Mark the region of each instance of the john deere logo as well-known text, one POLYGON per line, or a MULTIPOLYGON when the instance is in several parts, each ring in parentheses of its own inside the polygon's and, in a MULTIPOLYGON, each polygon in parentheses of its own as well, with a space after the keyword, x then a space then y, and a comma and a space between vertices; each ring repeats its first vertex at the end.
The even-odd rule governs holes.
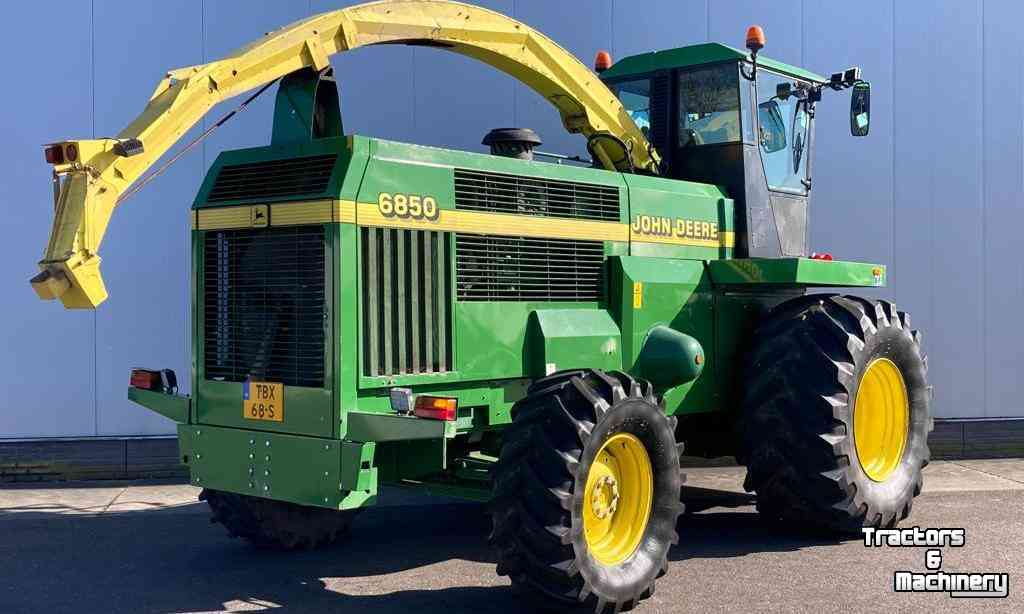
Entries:
POLYGON ((674 218, 661 216, 638 215, 633 218, 631 228, 633 234, 706 240, 717 241, 719 237, 718 223, 684 218, 674 218))
POLYGON ((250 220, 251 226, 256 228, 269 226, 269 209, 268 205, 253 205, 250 210, 250 220))

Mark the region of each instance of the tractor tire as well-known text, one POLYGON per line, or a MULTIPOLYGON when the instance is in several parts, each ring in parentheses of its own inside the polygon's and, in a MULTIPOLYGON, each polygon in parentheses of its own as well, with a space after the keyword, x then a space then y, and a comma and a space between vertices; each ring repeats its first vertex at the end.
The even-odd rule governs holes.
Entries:
POLYGON ((346 534, 356 511, 339 511, 203 488, 198 499, 206 501, 212 511, 211 522, 223 525, 230 536, 243 538, 258 548, 278 550, 308 550, 330 545, 346 534))
POLYGON ((497 574, 510 577, 514 589, 545 609, 573 604, 589 607, 598 614, 628 610, 653 593, 655 580, 666 571, 669 547, 678 542, 676 522, 683 510, 680 493, 684 477, 680 469, 680 451, 674 435, 677 420, 666 416, 650 384, 616 371, 578 370, 554 374, 533 383, 526 396, 512 407, 512 423, 504 432, 500 458, 493 471, 494 495, 490 508, 493 529, 490 539, 498 554, 497 574))
POLYGON ((740 425, 740 462, 747 467, 745 490, 757 492, 757 509, 765 519, 845 533, 860 532, 862 527, 891 528, 910 514, 913 500, 922 490, 922 470, 929 460, 927 437, 933 426, 930 409, 931 390, 927 382, 927 361, 922 351, 920 333, 911 329, 909 316, 889 302, 837 295, 810 295, 783 303, 770 312, 754 336, 744 381, 748 382, 740 425))

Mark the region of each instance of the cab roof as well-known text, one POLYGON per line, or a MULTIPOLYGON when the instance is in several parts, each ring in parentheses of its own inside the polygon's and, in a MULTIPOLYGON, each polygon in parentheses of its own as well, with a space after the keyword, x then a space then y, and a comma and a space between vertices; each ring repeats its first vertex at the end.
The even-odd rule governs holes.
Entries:
MULTIPOLYGON (((609 80, 632 75, 639 75, 674 68, 728 61, 748 60, 748 52, 718 43, 705 43, 683 47, 629 56, 622 59, 601 74, 602 80, 609 80)), ((800 68, 759 55, 757 61, 760 66, 795 77, 821 83, 829 81, 825 77, 800 68)))

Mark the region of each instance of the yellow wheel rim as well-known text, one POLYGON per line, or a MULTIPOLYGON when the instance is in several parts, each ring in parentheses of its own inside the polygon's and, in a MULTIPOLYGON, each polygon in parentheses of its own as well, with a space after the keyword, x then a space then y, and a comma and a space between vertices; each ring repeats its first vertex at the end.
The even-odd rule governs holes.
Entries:
POLYGON ((880 358, 872 361, 864 372, 857 393, 854 411, 854 440, 860 464, 866 475, 875 482, 885 481, 895 471, 903 457, 909 431, 909 408, 907 391, 900 369, 890 359, 880 358))
POLYGON ((599 450, 588 474, 584 492, 583 513, 584 536, 590 553, 600 563, 607 566, 615 565, 629 558, 638 547, 643 537, 651 510, 653 497, 653 471, 647 451, 639 439, 632 434, 620 433, 608 439, 599 450))

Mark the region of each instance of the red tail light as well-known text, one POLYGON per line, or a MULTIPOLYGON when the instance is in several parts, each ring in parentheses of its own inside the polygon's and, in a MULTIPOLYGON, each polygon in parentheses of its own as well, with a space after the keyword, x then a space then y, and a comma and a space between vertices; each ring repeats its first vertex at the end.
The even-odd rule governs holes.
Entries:
POLYGON ((61 145, 52 145, 46 147, 44 151, 46 162, 50 164, 61 164, 65 163, 64 150, 61 145))
POLYGON ((416 399, 413 413, 418 417, 437 420, 450 421, 455 421, 457 417, 457 399, 451 398, 424 396, 418 396, 416 399))
POLYGON ((832 261, 834 257, 829 253, 822 253, 812 252, 810 258, 815 260, 832 261))
POLYGON ((130 386, 148 390, 161 390, 163 386, 162 383, 162 376, 160 371, 156 371, 144 369, 134 369, 131 371, 130 386))

